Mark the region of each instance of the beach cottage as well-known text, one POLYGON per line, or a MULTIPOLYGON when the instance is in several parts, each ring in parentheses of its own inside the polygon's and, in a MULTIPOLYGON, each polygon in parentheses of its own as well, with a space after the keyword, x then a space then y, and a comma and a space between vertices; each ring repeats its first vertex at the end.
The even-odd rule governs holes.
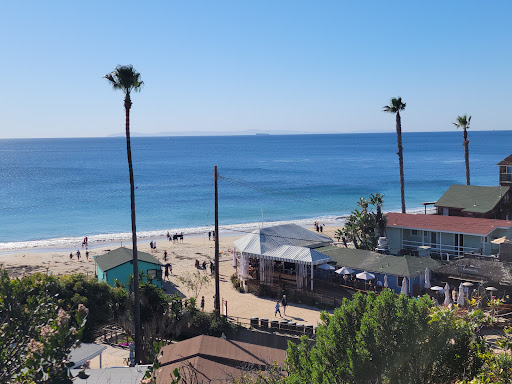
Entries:
POLYGON ((481 218, 435 215, 393 213, 387 213, 386 233, 391 254, 406 254, 412 251, 440 258, 444 260, 449 260, 455 256, 462 256, 467 253, 486 255, 498 254, 498 246, 492 242, 501 237, 512 238, 512 221, 481 218))
POLYGON ((255 281, 259 284, 271 285, 285 283, 296 285, 298 289, 309 288, 313 291, 315 267, 330 262, 330 257, 319 252, 315 249, 333 243, 332 239, 294 224, 286 224, 269 227, 260 228, 234 242, 233 265, 238 268, 238 275, 246 290, 248 280, 255 281))
MULTIPOLYGON (((99 281, 104 281, 114 287, 116 279, 125 286, 128 286, 129 277, 133 272, 133 250, 125 247, 121 247, 106 253, 106 254, 94 257, 95 267, 95 272, 99 281)), ((153 284, 158 287, 162 287, 162 265, 155 257, 147 253, 138 251, 138 269, 151 276, 153 284)))
POLYGON ((430 258, 410 256, 397 256, 382 254, 366 250, 347 248, 342 248, 334 246, 328 246, 326 247, 318 248, 317 251, 329 256, 336 262, 338 268, 344 267, 349 268, 354 271, 353 275, 360 273, 365 271, 375 275, 374 283, 379 286, 386 286, 399 294, 402 290, 402 284, 405 277, 407 284, 407 293, 411 296, 416 296, 422 293, 425 288, 425 271, 427 267, 432 271, 441 266, 441 262, 430 258))

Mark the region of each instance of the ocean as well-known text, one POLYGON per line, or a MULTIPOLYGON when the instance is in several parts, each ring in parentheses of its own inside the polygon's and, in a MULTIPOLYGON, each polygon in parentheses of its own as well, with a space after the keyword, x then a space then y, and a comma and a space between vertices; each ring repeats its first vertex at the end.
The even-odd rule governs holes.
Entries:
MULTIPOLYGON (((368 134, 276 135, 189 137, 132 137, 132 148, 136 195, 137 234, 143 238, 164 236, 167 231, 200 234, 212 229, 214 222, 214 165, 218 165, 220 226, 242 233, 261 223, 288 221, 308 225, 319 219, 326 224, 339 223, 354 209, 359 198, 378 192, 384 195, 384 211, 400 210, 400 193, 396 138, 394 133, 368 134)), ((129 238, 131 229, 129 181, 125 138, 82 138, 78 139, 0 139, 0 205, 2 212, 0 223, 0 251, 38 247, 74 247, 85 235, 93 242, 117 241, 129 238)), ((451 184, 465 184, 465 174, 462 132, 403 133, 407 212, 423 212, 423 202, 437 200, 451 184)), ((498 168, 496 164, 511 153, 512 131, 469 131, 471 179, 473 185, 498 185, 498 168)))

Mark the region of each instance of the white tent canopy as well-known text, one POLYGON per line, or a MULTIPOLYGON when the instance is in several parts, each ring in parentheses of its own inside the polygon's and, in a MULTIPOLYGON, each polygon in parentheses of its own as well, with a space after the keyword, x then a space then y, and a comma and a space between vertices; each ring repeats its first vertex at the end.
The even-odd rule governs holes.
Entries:
POLYGON ((284 245, 302 247, 317 245, 328 245, 332 243, 332 239, 306 229, 295 224, 285 224, 275 226, 256 229, 251 233, 235 241, 234 246, 241 252, 256 255, 262 255, 274 250, 280 246, 284 245))
POLYGON ((346 275, 353 274, 354 272, 353 270, 347 267, 343 267, 335 271, 338 274, 342 275, 346 275))
POLYGON ((375 278, 375 275, 370 273, 366 271, 365 271, 358 274, 356 274, 356 278, 362 280, 370 280, 375 278))

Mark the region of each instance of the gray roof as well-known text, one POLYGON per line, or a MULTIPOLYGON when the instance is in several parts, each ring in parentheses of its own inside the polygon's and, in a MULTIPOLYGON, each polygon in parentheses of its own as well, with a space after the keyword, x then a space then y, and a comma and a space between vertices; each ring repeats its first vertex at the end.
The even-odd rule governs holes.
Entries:
POLYGON ((71 368, 78 368, 84 364, 87 361, 101 354, 107 347, 104 345, 88 343, 83 343, 77 347, 72 349, 70 355, 69 360, 76 364, 71 368))
MULTIPOLYGON (((86 379, 75 378, 73 382, 79 384, 81 383, 86 384, 139 384, 141 380, 144 376, 149 366, 150 365, 141 365, 134 367, 115 367, 100 369, 86 369, 85 373, 90 376, 86 379)), ((72 369, 71 372, 76 377, 81 370, 77 369, 72 369)))
POLYGON ((234 244, 241 252, 258 255, 262 255, 274 250, 280 246, 285 245, 301 247, 308 247, 312 248, 332 243, 332 239, 302 227, 295 224, 285 224, 270 227, 260 228, 245 236, 235 241, 234 244))
MULTIPOLYGON (((120 247, 105 254, 100 256, 96 256, 94 259, 97 264, 104 272, 111 269, 128 262, 132 261, 133 257, 133 250, 125 247, 120 247)), ((137 254, 139 260, 157 265, 159 267, 161 267, 161 264, 158 259, 148 253, 138 251, 137 254)))
POLYGON ((509 191, 510 187, 498 186, 490 186, 452 185, 441 197, 435 204, 436 207, 446 207, 462 209, 463 212, 484 213, 491 211, 500 201, 505 194, 509 191))
POLYGON ((282 245, 277 248, 270 250, 266 252, 262 255, 260 255, 261 258, 281 261, 294 263, 305 264, 310 264, 314 265, 323 264, 332 261, 331 257, 312 249, 305 247, 292 246, 286 245, 282 245))
POLYGON ((433 271, 437 275, 475 282, 479 281, 483 283, 489 282, 499 284, 503 286, 512 286, 512 263, 506 262, 483 260, 472 258, 463 258, 442 266, 433 271))
POLYGON ((365 270, 369 272, 383 274, 408 277, 418 276, 424 273, 427 267, 431 270, 438 268, 441 264, 440 262, 426 257, 402 256, 385 255, 366 250, 328 246, 316 250, 331 257, 337 264, 340 267, 344 266, 352 269, 365 270))

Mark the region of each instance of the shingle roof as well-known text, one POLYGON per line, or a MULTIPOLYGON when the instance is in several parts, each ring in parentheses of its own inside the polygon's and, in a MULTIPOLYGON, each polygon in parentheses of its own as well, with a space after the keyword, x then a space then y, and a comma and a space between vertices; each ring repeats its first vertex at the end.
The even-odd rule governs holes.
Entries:
POLYGON ((332 243, 332 239, 309 230, 295 224, 284 224, 270 227, 260 228, 245 236, 235 241, 234 245, 243 252, 261 255, 282 245, 286 245, 304 247, 312 247, 332 243))
POLYGON ((512 263, 506 262, 492 261, 469 258, 464 258, 449 263, 438 268, 434 271, 435 273, 446 277, 453 276, 463 280, 465 279, 471 281, 492 282, 508 286, 512 285, 512 263))
POLYGON ((336 246, 327 246, 329 247, 317 248, 318 251, 329 256, 336 262, 339 267, 344 266, 353 269, 365 270, 369 272, 399 276, 412 277, 420 275, 424 273, 427 267, 431 270, 438 268, 441 264, 440 262, 429 258, 422 257, 385 255, 370 251, 357 249, 334 247, 336 246))
MULTIPOLYGON (((105 254, 94 258, 95 261, 102 271, 106 271, 123 264, 132 261, 133 257, 133 250, 125 247, 120 247, 105 254)), ((153 256, 148 253, 138 251, 137 254, 139 260, 154 264, 161 266, 161 263, 153 256)))
POLYGON ((436 207, 445 207, 458 208, 465 212, 484 213, 491 211, 500 201, 505 194, 509 191, 510 187, 496 186, 482 186, 460 185, 452 185, 441 197, 435 204, 436 207))
POLYGON ((244 368, 251 366, 264 369, 266 365, 275 363, 284 364, 285 351, 279 349, 209 336, 201 335, 181 342, 162 347, 159 363, 163 366, 156 371, 157 384, 169 383, 169 373, 177 367, 191 365, 197 374, 198 383, 223 382, 228 379, 228 375, 239 376, 244 368))
POLYGON ((411 229, 435 231, 476 235, 485 236, 491 233, 494 229, 499 228, 509 229, 512 225, 512 221, 468 217, 450 216, 422 214, 386 213, 386 219, 387 221, 386 226, 389 228, 407 228, 411 229))
POLYGON ((503 160, 496 165, 512 165, 512 155, 510 155, 503 160))

